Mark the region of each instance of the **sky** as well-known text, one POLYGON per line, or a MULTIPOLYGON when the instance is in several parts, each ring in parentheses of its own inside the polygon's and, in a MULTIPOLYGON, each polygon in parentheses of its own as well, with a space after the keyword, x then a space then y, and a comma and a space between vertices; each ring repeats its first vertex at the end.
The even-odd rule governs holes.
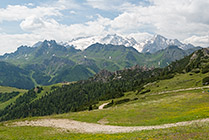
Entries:
POLYGON ((172 39, 178 39, 185 43, 190 43, 204 47, 208 47, 209 41, 209 0, 43 0, 0 0, 0 54, 13 52, 21 45, 27 45, 31 46, 39 41, 48 40, 53 40, 65 42, 79 37, 98 36, 106 34, 117 34, 134 37, 139 43, 156 34, 159 34, 172 39))

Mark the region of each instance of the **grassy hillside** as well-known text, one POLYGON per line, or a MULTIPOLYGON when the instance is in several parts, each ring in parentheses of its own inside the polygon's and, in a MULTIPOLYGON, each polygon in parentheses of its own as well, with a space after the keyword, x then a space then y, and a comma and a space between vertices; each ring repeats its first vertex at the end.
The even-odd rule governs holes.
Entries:
POLYGON ((28 89, 32 88, 34 85, 34 84, 30 78, 30 72, 15 65, 5 62, 0 61, 0 85, 3 86, 12 86, 12 87, 28 89))
MULTIPOLYGON (((186 74, 180 74, 169 80, 161 80, 155 83, 147 84, 143 90, 137 94, 138 91, 127 92, 124 97, 114 99, 114 105, 106 109, 102 110, 85 111, 79 112, 48 116, 43 117, 27 118, 23 120, 34 120, 42 118, 64 118, 94 123, 100 123, 102 119, 106 124, 126 126, 134 126, 155 125, 200 119, 209 117, 209 87, 203 87, 200 81, 197 85, 195 82, 189 82, 193 79, 199 81, 209 73, 201 75, 201 73, 190 75, 191 73, 186 74), (181 91, 157 94, 159 92, 166 91, 170 91, 178 89, 186 89, 192 87, 196 87, 201 85, 202 89, 181 91), (129 98, 131 101, 121 104, 116 104, 118 101, 129 98), (139 94, 149 89, 152 91, 143 94, 139 94), (174 85, 170 84, 174 82, 174 85)), ((0 139, 14 140, 29 139, 51 140, 52 139, 81 139, 85 140, 102 139, 108 140, 147 139, 152 139, 157 140, 166 139, 170 140, 175 139, 196 139, 207 140, 209 136, 209 122, 201 123, 191 124, 187 126, 176 127, 164 129, 135 132, 129 133, 107 134, 84 134, 72 132, 68 130, 64 131, 60 129, 45 127, 27 127, 25 126, 11 127, 0 122, 0 133, 1 131, 0 139)), ((47 85, 41 93, 43 95, 52 88, 47 85)), ((107 102, 112 102, 109 100, 98 103, 100 104, 107 102)), ((15 120, 16 121, 20 121, 23 119, 15 120)), ((56 85, 61 86, 62 84, 56 85)))
MULTIPOLYGON (((80 121, 96 123, 101 120, 105 120, 108 124, 115 125, 130 126, 151 125, 155 125, 167 123, 171 123, 188 120, 193 120, 201 118, 205 118, 209 117, 209 91, 208 93, 209 87, 201 88, 203 89, 181 91, 177 91, 166 93, 157 94, 159 92, 166 91, 170 91, 178 89, 185 89, 193 87, 202 86, 200 82, 199 85, 195 85, 195 82, 191 82, 193 78, 199 82, 205 75, 199 74, 195 74, 191 76, 191 78, 189 74, 181 74, 169 80, 162 80, 145 86, 145 89, 138 93, 133 91, 134 92, 127 92, 123 98, 114 99, 114 106, 104 110, 85 111, 76 113, 70 113, 53 116, 55 118, 65 118, 72 119, 80 121), (120 101, 125 99, 129 99, 130 101, 126 103, 120 104, 116 104, 120 101), (151 91, 144 94, 143 95, 143 91, 147 91, 149 88, 151 91), (178 82, 176 81, 178 78, 178 82)), ((105 102, 112 102, 110 100, 105 102)))
MULTIPOLYGON (((17 98, 20 98, 18 97, 25 95, 23 94, 27 93, 28 90, 14 88, 12 87, 8 87, 0 86, 0 94, 10 93, 15 92, 21 92, 18 95, 4 102, 1 102, 0 100, 0 110, 3 110, 6 106, 10 105, 10 104, 15 102, 17 98)), ((60 83, 56 84, 48 86, 42 86, 42 89, 40 93, 37 93, 37 95, 31 102, 35 101, 35 100, 39 99, 50 92, 51 90, 52 92, 52 87, 62 87, 60 86, 65 85, 65 83, 60 83)), ((68 84, 67 82, 66 84, 68 84)))
POLYGON ((23 89, 20 89, 12 87, 0 86, 0 93, 7 93, 15 91, 24 92, 28 91, 27 90, 23 89))
POLYGON ((6 101, 2 102, 0 100, 0 110, 4 109, 4 108, 15 101, 18 97, 22 95, 26 92, 27 92, 27 90, 14 88, 15 87, 10 87, 0 86, 0 94, 10 93, 15 92, 20 92, 18 95, 6 101))
POLYGON ((203 74, 201 73, 194 73, 190 72, 190 73, 181 74, 177 74, 171 79, 164 80, 158 81, 151 83, 147 84, 145 90, 150 89, 151 89, 152 92, 159 92, 163 91, 174 90, 188 88, 196 87, 200 87, 204 84, 202 84, 202 80, 203 78, 208 76, 208 73, 203 74))

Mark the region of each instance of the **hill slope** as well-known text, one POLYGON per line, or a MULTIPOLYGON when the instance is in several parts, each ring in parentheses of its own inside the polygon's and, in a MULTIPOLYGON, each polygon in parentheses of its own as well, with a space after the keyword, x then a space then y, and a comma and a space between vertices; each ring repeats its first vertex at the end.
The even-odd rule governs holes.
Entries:
POLYGON ((14 65, 10 64, 6 62, 1 62, 0 60, 0 85, 3 86, 12 86, 18 88, 30 89, 30 88, 34 87, 34 83, 32 81, 29 76, 30 74, 30 72, 26 70, 20 68, 14 65))
POLYGON ((208 82, 206 77, 208 72, 207 70, 209 59, 208 61, 208 56, 209 52, 208 49, 202 49, 185 58, 175 62, 163 69, 146 69, 143 67, 136 66, 131 68, 120 71, 113 72, 103 71, 88 80, 82 81, 69 85, 59 88, 59 87, 54 90, 50 93, 45 96, 34 102, 31 102, 36 95, 35 91, 31 90, 17 101, 14 105, 8 107, 1 113, 2 119, 11 119, 16 118, 25 117, 29 115, 33 116, 48 115, 55 113, 62 113, 70 111, 77 111, 94 108, 93 106, 98 103, 98 101, 111 99, 118 98, 124 96, 124 92, 133 91, 138 91, 138 93, 143 94, 143 92, 150 92, 149 90, 143 91, 143 87, 145 84, 159 80, 172 78, 178 73, 183 73, 191 71, 195 73, 200 73, 204 74, 204 80, 200 79, 200 83, 207 84, 208 82))

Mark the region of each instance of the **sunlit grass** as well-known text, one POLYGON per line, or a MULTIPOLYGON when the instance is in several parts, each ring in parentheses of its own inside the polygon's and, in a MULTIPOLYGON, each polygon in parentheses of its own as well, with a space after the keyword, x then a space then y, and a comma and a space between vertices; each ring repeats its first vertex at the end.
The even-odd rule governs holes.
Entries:
POLYGON ((72 119, 80 121, 96 123, 102 119, 106 119, 111 125, 134 126, 155 125, 169 123, 173 123, 181 121, 185 121, 192 120, 209 117, 209 93, 203 93, 199 90, 189 92, 169 93, 161 95, 157 95, 147 96, 138 100, 129 102, 125 104, 119 105, 102 110, 86 111, 73 113, 69 113, 58 115, 50 116, 56 118, 65 118, 72 119))

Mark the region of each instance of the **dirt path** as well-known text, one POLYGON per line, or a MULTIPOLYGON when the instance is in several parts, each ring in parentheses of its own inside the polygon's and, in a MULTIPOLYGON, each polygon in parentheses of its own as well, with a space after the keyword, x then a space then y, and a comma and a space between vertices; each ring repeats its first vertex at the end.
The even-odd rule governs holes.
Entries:
POLYGON ((174 92, 186 91, 193 90, 202 89, 209 88, 209 86, 204 86, 202 87, 197 87, 193 88, 181 89, 169 91, 165 91, 156 93, 153 93, 150 95, 161 94, 174 92))
POLYGON ((152 126, 135 126, 131 127, 121 126, 115 126, 105 125, 90 123, 76 121, 72 120, 64 119, 42 119, 34 121, 29 121, 17 122, 13 124, 16 126, 39 126, 50 127, 59 128, 72 131, 74 132, 87 133, 126 133, 136 131, 148 130, 157 129, 161 129, 179 126, 184 126, 189 125, 195 123, 200 123, 209 122, 209 118, 205 119, 197 120, 182 122, 167 124, 152 126))
POLYGON ((103 104, 98 107, 98 109, 103 109, 105 105, 106 107, 107 103, 108 105, 109 103, 110 102, 106 103, 103 104))

